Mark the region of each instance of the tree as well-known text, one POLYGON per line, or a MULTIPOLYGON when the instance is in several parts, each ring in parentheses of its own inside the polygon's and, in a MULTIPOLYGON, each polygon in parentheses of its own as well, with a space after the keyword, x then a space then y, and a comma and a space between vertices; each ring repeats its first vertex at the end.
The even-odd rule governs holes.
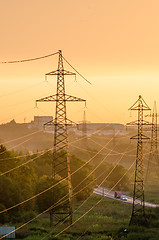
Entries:
MULTIPOLYGON (((1 208, 8 208, 13 206, 17 204, 34 195, 34 192, 36 180, 36 176, 33 167, 30 165, 25 165, 1 176, 0 177, 0 204, 1 208)), ((4 145, 0 145, 0 161, 0 168, 3 173, 11 169, 13 169, 25 161, 25 159, 19 158, 17 158, 17 153, 8 151, 7 150, 4 145)), ((31 201, 26 204, 19 206, 8 211, 8 219, 12 219, 14 220, 16 216, 20 215, 25 211, 32 210, 33 208, 33 201, 31 201)))
MULTIPOLYGON (((47 209, 58 202, 61 199, 66 195, 65 187, 66 183, 65 181, 58 184, 54 187, 53 191, 52 192, 52 188, 39 196, 37 198, 36 203, 37 201, 38 210, 41 212, 47 209), (54 193, 54 198, 53 196, 54 193)), ((52 178, 45 175, 43 175, 39 180, 36 187, 36 194, 37 194, 45 190, 53 185, 52 178)), ((54 182, 55 183, 60 181, 61 177, 59 176, 57 176, 54 182)), ((56 211, 58 209, 64 208, 64 204, 63 204, 56 207, 56 211)), ((66 198, 68 197, 67 195, 66 198)))
MULTIPOLYGON (((92 170, 92 167, 88 164, 87 164, 79 170, 74 174, 72 176, 72 185, 74 190, 72 191, 75 193, 80 192, 76 195, 75 195, 77 200, 83 200, 87 198, 93 191, 95 184, 94 178, 94 174, 90 174, 92 170)), ((75 156, 73 156, 75 155, 71 156, 71 173, 72 173, 86 163, 75 156)))
MULTIPOLYGON (((18 182, 15 182, 17 181, 11 179, 10 177, 6 176, 2 176, 0 180, 0 205, 4 207, 4 209, 13 206, 18 203, 22 201, 23 198, 22 197, 21 190, 19 186, 18 182)), ((20 207, 18 207, 9 211, 10 217, 13 214, 18 214, 20 207)))
POLYGON ((112 188, 114 185, 116 189, 121 190, 128 190, 129 183, 129 179, 127 174, 124 173, 126 173, 126 169, 122 166, 121 165, 117 165, 114 169, 110 175, 107 179, 105 185, 106 186, 112 188))

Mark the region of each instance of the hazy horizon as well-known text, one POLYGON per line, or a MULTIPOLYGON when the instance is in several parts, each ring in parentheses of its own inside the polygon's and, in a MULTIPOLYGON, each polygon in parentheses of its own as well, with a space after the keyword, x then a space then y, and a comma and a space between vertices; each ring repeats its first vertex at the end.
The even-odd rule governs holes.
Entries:
MULTIPOLYGON (((82 121, 84 109, 88 121, 103 122, 116 122, 125 123, 130 121, 128 108, 137 100, 139 95, 143 95, 142 96, 151 109, 155 100, 158 105, 159 67, 159 53, 158 42, 159 38, 158 27, 159 29, 158 1, 143 0, 130 2, 125 0, 121 1, 94 0, 76 1, 71 0, 65 1, 38 0, 30 1, 23 1, 17 0, 13 2, 6 0, 5 2, 1 1, 1 43, 0 48, 1 56, 0 61, 10 61, 38 57, 56 52, 61 49, 64 56, 82 75, 93 84, 89 84, 77 74, 76 82, 74 77, 66 77, 66 93, 82 98, 87 100, 87 108, 81 103, 71 103, 67 104, 67 116, 74 121, 82 121)), ((18 122, 28 122, 32 120, 34 115, 52 115, 54 118, 55 110, 55 104, 43 103, 38 104, 38 110, 35 106, 35 100, 47 96, 52 95, 56 93, 56 77, 49 77, 46 83, 44 74, 57 69, 58 57, 57 55, 48 58, 30 62, 11 64, 0 64, 0 75, 1 81, 0 100, 1 98, 0 107, 1 114, 0 123, 4 123, 14 119, 18 122)), ((68 65, 64 60, 64 67, 66 70, 73 71, 68 65)), ((132 118, 137 119, 134 113, 132 118)))

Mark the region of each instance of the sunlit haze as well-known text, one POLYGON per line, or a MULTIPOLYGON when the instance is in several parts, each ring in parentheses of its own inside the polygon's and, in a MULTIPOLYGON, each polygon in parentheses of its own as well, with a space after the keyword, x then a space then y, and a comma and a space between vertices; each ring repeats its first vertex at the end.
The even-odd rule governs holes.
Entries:
MULTIPOLYGON (((77 122, 82 120, 83 116, 83 111, 86 110, 86 119, 92 122, 104 122, 125 123, 130 121, 128 109, 137 99, 140 94, 152 109, 154 101, 159 102, 158 96, 159 80, 159 13, 158 15, 159 4, 159 0, 135 0, 131 1, 127 0, 82 0, 78 1, 70 0, 29 0, 25 1, 17 0, 11 1, 10 0, 0 1, 0 23, 1 27, 0 62, 24 59, 38 57, 56 52, 61 49, 64 57, 87 79, 93 84, 88 84, 84 79, 77 75, 76 81, 73 77, 66 77, 66 93, 86 99, 87 103, 86 109, 84 103, 71 103, 67 105, 68 113, 67 111, 68 118, 77 122)), ((35 61, 12 64, 0 64, 0 77, 1 81, 0 96, 0 123, 10 122, 13 118, 18 122, 31 121, 35 115, 54 115, 55 111, 55 103, 39 103, 36 109, 34 100, 51 95, 56 93, 56 77, 49 77, 46 83, 44 74, 57 69, 58 55, 35 61)), ((73 71, 65 61, 64 66, 65 70, 73 71)))

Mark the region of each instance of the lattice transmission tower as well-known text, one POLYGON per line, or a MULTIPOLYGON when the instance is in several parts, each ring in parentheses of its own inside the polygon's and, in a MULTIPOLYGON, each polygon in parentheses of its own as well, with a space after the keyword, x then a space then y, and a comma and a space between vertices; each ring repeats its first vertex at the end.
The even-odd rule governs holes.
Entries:
POLYGON ((87 121, 86 118, 86 111, 84 110, 83 116, 83 120, 81 121, 80 122, 82 126, 81 125, 82 129, 81 127, 82 133, 82 134, 84 146, 88 148, 88 142, 87 133, 88 131, 87 124, 91 122, 89 121, 87 121))
MULTIPOLYGON (((82 101, 86 102, 86 100, 66 94, 65 91, 65 84, 64 75, 72 76, 70 75, 77 75, 69 71, 64 70, 63 63, 63 58, 61 49, 59 51, 58 69, 54 71, 47 73, 46 76, 52 76, 57 75, 57 89, 56 94, 36 100, 36 102, 56 102, 55 118, 53 122, 54 128, 54 148, 53 152, 52 171, 52 181, 53 185, 62 179, 64 179, 65 186, 62 187, 64 192, 62 197, 53 187, 52 192, 52 202, 55 206, 57 201, 56 202, 57 195, 60 195, 60 198, 58 202, 60 205, 60 207, 53 207, 50 211, 50 227, 56 219, 56 225, 65 219, 69 219, 72 224, 72 186, 71 182, 70 163, 68 143, 68 130, 67 132, 68 125, 72 124, 71 120, 67 119, 66 102, 77 102, 82 101), (60 203, 60 199, 62 199, 61 204, 60 203), (60 179, 59 177, 60 174, 60 179)), ((48 125, 52 124, 48 121, 48 125)))
MULTIPOLYGON (((151 136, 151 144, 149 157, 147 167, 146 175, 145 180, 148 180, 149 174, 150 172, 151 162, 153 162, 153 165, 156 164, 158 165, 158 156, 157 135, 158 128, 157 125, 157 119, 159 115, 157 114, 157 110, 156 101, 154 102, 153 113, 151 114, 145 116, 147 116, 152 117, 152 121, 151 136)), ((157 172, 157 174, 158 176, 159 174, 157 170, 159 169, 156 169, 156 167, 155 168, 157 172)))
POLYGON ((83 116, 82 129, 83 137, 86 137, 87 135, 87 124, 86 117, 86 113, 85 110, 83 116))
POLYGON ((142 225, 146 225, 147 223, 145 213, 144 191, 144 183, 143 162, 143 140, 149 139, 149 137, 145 136, 143 133, 143 126, 146 125, 150 125, 152 124, 148 122, 143 119, 143 112, 151 110, 141 96, 139 96, 139 99, 128 109, 130 110, 134 110, 138 112, 138 119, 135 121, 128 123, 128 125, 137 125, 138 127, 138 134, 130 138, 133 139, 137 139, 137 153, 136 157, 135 178, 134 183, 133 202, 132 213, 129 225, 136 224, 142 225))

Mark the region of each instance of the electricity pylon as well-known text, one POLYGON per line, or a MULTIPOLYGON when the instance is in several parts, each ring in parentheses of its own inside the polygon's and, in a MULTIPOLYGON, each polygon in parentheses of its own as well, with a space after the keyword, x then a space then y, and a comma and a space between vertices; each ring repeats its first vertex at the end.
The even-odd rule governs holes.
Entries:
MULTIPOLYGON (((157 140, 157 119, 158 115, 157 112, 156 101, 154 102, 153 113, 151 114, 145 116, 147 116, 152 117, 152 121, 151 136, 151 144, 149 157, 148 162, 147 168, 146 175, 145 179, 148 180, 148 176, 149 174, 151 161, 152 161, 157 164, 158 164, 158 157, 157 140)), ((155 169, 157 170, 156 167, 155 169)))
POLYGON ((90 123, 90 121, 87 121, 86 118, 86 111, 84 111, 83 117, 83 121, 79 122, 82 123, 82 134, 84 146, 88 148, 88 144, 87 131, 88 130, 87 127, 87 123, 90 123))
MULTIPOLYGON (((54 71, 47 73, 46 76, 52 76, 57 75, 57 89, 56 94, 36 100, 36 102, 56 102, 55 118, 53 122, 54 126, 54 148, 53 152, 52 171, 52 179, 53 185, 62 179, 65 179, 64 184, 65 182, 65 192, 66 196, 62 198, 66 202, 61 204, 60 208, 52 208, 50 211, 50 226, 52 226, 54 218, 59 218, 59 222, 63 221, 64 219, 69 218, 72 224, 72 186, 71 182, 70 163, 68 143, 68 134, 67 127, 73 122, 67 118, 66 109, 66 102, 73 102, 86 101, 86 100, 66 94, 65 91, 65 86, 64 75, 77 75, 69 71, 64 70, 63 63, 63 58, 61 49, 59 51, 58 69, 54 71), (59 174, 60 176, 62 178, 59 178, 59 174)), ((55 201, 56 195, 54 187, 52 193, 52 201, 55 206, 56 204, 56 199, 55 201)), ((52 122, 47 123, 50 125, 52 122)), ((60 205, 60 199, 58 203, 60 205)))
POLYGON ((84 110, 83 120, 82 125, 82 129, 83 137, 85 137, 86 139, 87 133, 87 127, 86 123, 87 125, 86 118, 86 114, 84 110))
POLYGON ((140 95, 138 100, 128 109, 130 110, 134 110, 138 111, 138 120, 128 123, 128 125, 137 125, 138 127, 138 134, 130 138, 133 139, 137 139, 137 152, 136 159, 135 178, 134 183, 133 202, 132 213, 129 225, 136 224, 146 225, 147 223, 145 213, 144 191, 144 184, 143 165, 143 140, 149 139, 149 137, 145 136, 143 133, 143 125, 150 125, 152 124, 148 122, 143 120, 143 112, 148 110, 152 110, 149 107, 140 95))
POLYGON ((90 123, 90 121, 87 121, 86 118, 86 111, 84 110, 83 116, 83 120, 81 121, 79 121, 80 126, 81 125, 80 129, 82 133, 82 135, 83 141, 82 141, 84 146, 87 148, 88 148, 88 144, 87 139, 88 141, 87 136, 87 123, 90 123))

